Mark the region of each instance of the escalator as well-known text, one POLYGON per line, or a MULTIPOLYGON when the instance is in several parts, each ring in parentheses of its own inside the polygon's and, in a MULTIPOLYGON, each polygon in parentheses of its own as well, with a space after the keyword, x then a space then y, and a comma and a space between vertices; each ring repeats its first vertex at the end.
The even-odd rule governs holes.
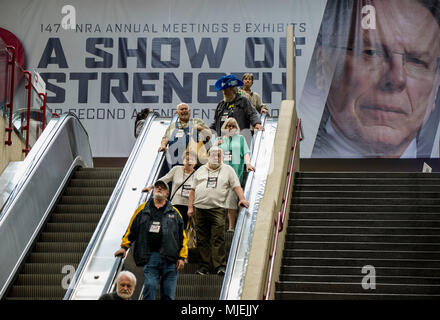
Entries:
MULTIPOLYGON (((104 169, 92 168, 93 164, 87 134, 77 119, 72 115, 61 117, 57 124, 50 124, 25 161, 23 175, 0 213, 0 254, 5 257, 0 268, 0 298, 5 299, 44 299, 91 300, 98 299, 101 294, 113 290, 115 276, 120 269, 131 269, 129 256, 123 261, 114 258, 113 254, 118 247, 131 217, 138 204, 145 201, 147 195, 140 192, 142 188, 152 183, 167 172, 164 153, 153 152, 151 146, 158 146, 165 131, 172 119, 159 117, 155 114, 149 114, 124 168, 104 169), (68 150, 61 149, 67 146, 68 150)), ((180 276, 176 299, 218 299, 222 292, 228 292, 230 287, 235 288, 234 281, 240 281, 245 263, 252 229, 259 197, 261 197, 268 165, 267 155, 272 153, 266 149, 272 147, 276 124, 274 120, 273 128, 257 135, 263 147, 252 160, 258 171, 250 174, 245 189, 245 195, 251 204, 250 208, 239 214, 235 233, 225 236, 231 248, 225 278, 215 275, 197 278, 194 274, 197 261, 197 250, 190 253, 190 262, 180 276), (266 156, 258 158, 258 153, 266 156)), ((135 273, 140 281, 144 277, 137 269, 135 273)))
POLYGON ((76 269, 98 223, 120 175, 122 168, 79 168, 74 171, 68 184, 50 215, 46 224, 38 238, 9 291, 6 295, 6 300, 34 300, 38 299, 47 300, 53 300, 62 299, 66 293, 67 287, 62 284, 66 283, 70 272, 76 269))
MULTIPOLYGON (((119 242, 121 232, 117 229, 121 225, 119 219, 126 220, 124 214, 130 215, 143 186, 150 171, 154 171, 153 165, 156 154, 144 146, 148 143, 158 145, 171 119, 162 119, 153 113, 148 116, 124 168, 94 168, 87 133, 74 115, 64 115, 58 120, 50 123, 21 166, 18 179, 6 201, 0 209, 0 253, 4 258, 0 267, 0 299, 62 299, 71 294, 86 262, 90 256, 96 257, 94 249, 106 235, 117 233, 119 242)), ((98 251, 98 262, 101 262, 98 251)))
MULTIPOLYGON (((227 259, 226 273, 224 277, 216 274, 200 275, 194 274, 198 267, 199 259, 198 249, 189 249, 188 262, 179 274, 175 298, 177 300, 207 300, 234 299, 236 295, 235 291, 239 291, 246 266, 246 258, 250 249, 253 227, 258 209, 259 202, 263 195, 265 187, 265 180, 269 170, 270 158, 277 126, 277 119, 261 119, 266 130, 255 135, 252 144, 252 154, 251 163, 256 168, 256 172, 250 172, 244 190, 245 197, 251 205, 248 209, 241 209, 237 221, 235 233, 225 232, 225 236, 227 259)), ((142 295, 143 275, 143 268, 135 266, 132 255, 132 250, 128 250, 126 259, 116 258, 101 293, 107 293, 115 290, 115 275, 122 270, 128 270, 134 273, 138 280, 138 284, 133 295, 134 299, 140 299, 142 295)), ((157 156, 157 172, 151 172, 147 185, 151 185, 156 180, 168 172, 163 157, 157 156)), ((139 200, 138 204, 148 201, 149 197, 145 195, 139 200)), ((112 253, 118 249, 123 232, 119 236, 119 243, 113 248, 112 253)), ((127 225, 129 218, 125 223, 127 225)))

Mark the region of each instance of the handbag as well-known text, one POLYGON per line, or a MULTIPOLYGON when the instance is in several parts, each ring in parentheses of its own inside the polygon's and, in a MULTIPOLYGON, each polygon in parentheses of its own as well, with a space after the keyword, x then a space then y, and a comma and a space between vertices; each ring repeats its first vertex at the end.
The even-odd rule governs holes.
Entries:
POLYGON ((187 245, 188 249, 193 249, 197 248, 197 242, 195 226, 194 219, 192 218, 191 217, 188 221, 187 226, 185 232, 186 230, 187 240, 188 238, 187 245))

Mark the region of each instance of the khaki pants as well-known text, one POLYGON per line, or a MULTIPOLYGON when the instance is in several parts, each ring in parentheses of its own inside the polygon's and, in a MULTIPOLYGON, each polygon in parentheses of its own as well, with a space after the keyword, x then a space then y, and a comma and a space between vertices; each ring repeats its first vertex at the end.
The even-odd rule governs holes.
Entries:
POLYGON ((201 259, 200 268, 216 272, 218 268, 227 266, 226 265, 225 234, 226 209, 222 208, 204 209, 195 208, 195 222, 197 241, 197 246, 201 259))

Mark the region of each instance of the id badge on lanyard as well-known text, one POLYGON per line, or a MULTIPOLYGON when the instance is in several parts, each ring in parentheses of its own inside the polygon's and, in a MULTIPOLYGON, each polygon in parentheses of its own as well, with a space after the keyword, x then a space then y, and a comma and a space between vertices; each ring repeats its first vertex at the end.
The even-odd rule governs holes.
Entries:
POLYGON ((184 137, 185 133, 183 129, 178 129, 175 136, 176 138, 180 138, 184 137))
POLYGON ((160 222, 158 221, 153 221, 150 227, 149 232, 154 233, 159 233, 160 229, 160 222))
POLYGON ((207 184, 207 188, 216 188, 217 186, 218 177, 208 177, 207 184))
POLYGON ((187 198, 189 198, 189 194, 191 189, 191 185, 184 185, 180 188, 182 189, 181 192, 181 196, 187 198))
POLYGON ((230 150, 226 150, 228 151, 224 151, 224 161, 227 162, 231 162, 232 160, 232 151, 230 150))

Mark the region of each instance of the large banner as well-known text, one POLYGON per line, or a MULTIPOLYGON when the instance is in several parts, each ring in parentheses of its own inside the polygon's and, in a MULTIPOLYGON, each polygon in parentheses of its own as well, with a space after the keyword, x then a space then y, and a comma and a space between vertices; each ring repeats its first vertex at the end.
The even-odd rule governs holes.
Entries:
POLYGON ((435 9, 428 6, 438 1, 398 0, 376 1, 276 0, 272 1, 202 0, 93 0, 74 0, 67 2, 55 0, 1 0, 0 27, 14 34, 23 43, 25 69, 38 71, 45 80, 49 106, 57 113, 75 112, 89 133, 94 157, 128 157, 134 142, 134 118, 142 108, 149 108, 165 116, 174 116, 177 104, 184 102, 190 105, 192 116, 203 119, 208 125, 212 122, 216 105, 224 97, 214 89, 214 82, 223 75, 233 73, 238 76, 251 71, 255 77, 253 90, 259 93, 271 116, 278 117, 280 102, 285 99, 286 71, 286 27, 293 24, 297 40, 297 112, 302 119, 305 138, 301 146, 302 158, 415 157, 438 157, 438 132, 439 112, 436 103, 438 83, 437 60, 439 56, 439 27, 435 17, 435 9))

